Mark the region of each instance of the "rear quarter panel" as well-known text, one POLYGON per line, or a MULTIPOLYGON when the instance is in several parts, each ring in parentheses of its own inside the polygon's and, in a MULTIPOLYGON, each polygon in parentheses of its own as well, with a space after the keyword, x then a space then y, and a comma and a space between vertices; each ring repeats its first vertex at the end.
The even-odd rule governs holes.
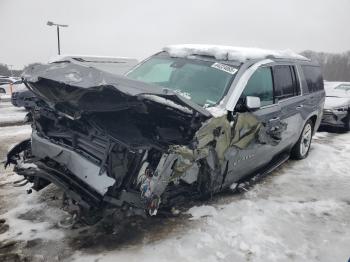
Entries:
MULTIPOLYGON (((304 123, 303 121, 303 126, 304 126, 307 120, 313 117, 316 117, 316 119, 313 132, 315 133, 319 127, 322 119, 323 111, 325 100, 325 93, 324 89, 319 91, 314 92, 310 92, 302 69, 300 65, 297 66, 301 86, 304 99, 303 110, 302 108, 301 113, 304 123)), ((301 129, 300 132, 301 134, 301 129)))

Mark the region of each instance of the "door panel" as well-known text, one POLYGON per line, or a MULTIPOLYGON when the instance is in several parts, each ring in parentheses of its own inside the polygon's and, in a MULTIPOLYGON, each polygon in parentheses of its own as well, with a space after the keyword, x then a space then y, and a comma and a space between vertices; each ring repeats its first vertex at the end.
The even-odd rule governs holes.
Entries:
POLYGON ((281 108, 281 118, 286 124, 286 130, 283 134, 281 146, 281 151, 295 144, 299 137, 302 128, 303 122, 302 111, 304 106, 306 102, 305 97, 301 95, 301 87, 299 79, 297 75, 297 68, 293 65, 277 65, 273 67, 274 76, 275 96, 275 100, 280 104, 281 108))
MULTIPOLYGON (((254 138, 250 137, 250 143, 242 143, 232 144, 226 153, 226 159, 228 162, 228 170, 227 181, 234 182, 262 167, 267 164, 277 155, 294 145, 298 139, 304 123, 305 117, 303 113, 308 105, 305 96, 301 95, 301 86, 297 69, 295 65, 279 64, 272 67, 267 66, 259 68, 248 81, 240 99, 244 99, 247 96, 255 96, 260 98, 262 102, 262 108, 253 112, 243 110, 244 114, 249 114, 254 117, 257 124, 254 138)), ((249 131, 249 126, 239 125, 233 129, 233 133, 244 133, 249 131)), ((241 139, 246 139, 243 135, 241 139)), ((242 114, 237 112, 237 115, 242 114)))
POLYGON ((280 149, 280 144, 282 135, 285 130, 285 125, 280 118, 281 109, 279 105, 275 104, 258 110, 254 112, 237 113, 235 117, 236 124, 233 128, 233 141, 230 147, 226 152, 225 157, 228 162, 228 173, 226 179, 227 183, 232 183, 255 171, 270 162, 280 149))
POLYGON ((304 121, 302 115, 302 111, 304 108, 306 101, 304 97, 300 96, 294 97, 280 102, 281 110, 281 116, 283 120, 287 125, 286 128, 286 132, 284 132, 282 142, 283 149, 289 147, 296 143, 298 139, 303 126, 304 121))

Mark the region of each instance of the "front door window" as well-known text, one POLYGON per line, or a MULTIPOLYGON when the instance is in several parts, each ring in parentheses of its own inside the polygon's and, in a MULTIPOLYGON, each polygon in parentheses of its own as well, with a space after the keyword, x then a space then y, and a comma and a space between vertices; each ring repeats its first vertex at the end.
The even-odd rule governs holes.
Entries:
POLYGON ((261 106, 265 106, 273 104, 273 81, 271 69, 270 67, 262 67, 257 69, 248 81, 246 86, 241 96, 242 99, 244 99, 248 96, 252 96, 259 97, 261 101, 261 106))

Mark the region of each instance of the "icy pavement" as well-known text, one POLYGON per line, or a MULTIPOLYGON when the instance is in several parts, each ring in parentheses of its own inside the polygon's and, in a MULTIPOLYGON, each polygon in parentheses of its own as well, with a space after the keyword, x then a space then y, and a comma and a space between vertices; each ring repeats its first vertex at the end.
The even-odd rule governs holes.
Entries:
MULTIPOLYGON (((70 230, 64 230, 57 227, 57 221, 65 214, 57 205, 54 195, 54 188, 50 187, 38 193, 34 192, 28 197, 23 188, 14 188, 9 184, 19 177, 8 171, 0 176, 0 219, 4 217, 9 229, 0 235, 0 256, 2 252, 1 243, 16 242, 13 246, 7 249, 9 254, 17 254, 30 257, 31 261, 126 261, 130 262, 149 261, 306 261, 348 261, 350 254, 350 167, 349 163, 350 151, 350 133, 344 134, 318 133, 315 137, 309 157, 301 161, 290 161, 244 193, 219 195, 209 202, 197 204, 176 218, 152 218, 144 223, 141 231, 134 222, 122 223, 119 229, 103 227, 98 231, 85 228, 70 230)), ((4 142, 13 144, 13 137, 0 136, 0 145, 4 142)), ((18 134, 18 141, 25 135, 18 134)), ((0 135, 4 129, 0 127, 0 135)), ((8 133, 15 134, 15 130, 8 133)))
POLYGON ((5 126, 16 125, 23 124, 24 119, 27 113, 24 108, 21 108, 15 107, 9 102, 0 101, 0 127, 5 126))
POLYGON ((0 94, 0 103, 3 102, 10 102, 11 100, 11 95, 5 94, 0 94))
POLYGON ((88 256, 79 253, 75 254, 76 261, 126 261, 187 261, 328 261, 348 261, 350 254, 350 189, 350 167, 349 163, 350 151, 350 134, 337 134, 319 133, 315 139, 308 159, 301 161, 290 161, 274 172, 261 183, 256 185, 246 193, 238 196, 220 197, 214 203, 193 207, 188 211, 197 223, 191 223, 188 229, 180 235, 176 234, 167 236, 157 242, 116 252, 107 252, 103 254, 88 256))

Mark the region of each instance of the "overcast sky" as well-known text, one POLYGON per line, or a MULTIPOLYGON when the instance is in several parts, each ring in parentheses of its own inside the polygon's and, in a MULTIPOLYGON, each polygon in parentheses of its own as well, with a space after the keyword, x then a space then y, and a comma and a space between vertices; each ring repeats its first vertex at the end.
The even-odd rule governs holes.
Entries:
POLYGON ((288 48, 298 51, 309 49, 330 52, 342 52, 350 49, 350 0, 185 0, 94 0, 0 0, 0 63, 12 64, 16 69, 32 62, 44 62, 57 53, 56 28, 45 25, 48 20, 69 25, 61 30, 61 50, 63 54, 78 54, 134 57, 140 59, 158 51, 167 44, 186 43, 200 43, 248 46, 275 49, 284 49, 288 48))

